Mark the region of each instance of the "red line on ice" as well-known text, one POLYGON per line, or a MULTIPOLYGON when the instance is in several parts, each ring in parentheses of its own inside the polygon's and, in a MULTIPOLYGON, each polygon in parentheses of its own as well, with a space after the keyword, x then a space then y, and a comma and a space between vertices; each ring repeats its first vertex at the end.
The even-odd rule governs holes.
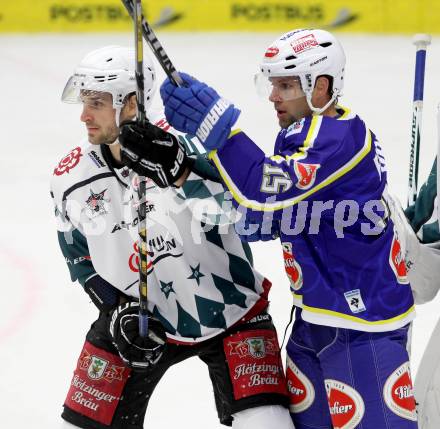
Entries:
POLYGON ((0 343, 7 338, 14 335, 30 321, 34 313, 39 300, 38 298, 40 293, 43 288, 42 283, 40 282, 35 269, 35 265, 30 262, 12 249, 6 249, 4 248, 0 250, 3 261, 7 262, 11 269, 14 269, 20 272, 22 276, 22 280, 20 285, 13 285, 14 287, 21 286, 23 287, 24 300, 21 302, 16 311, 6 324, 0 327, 0 343))

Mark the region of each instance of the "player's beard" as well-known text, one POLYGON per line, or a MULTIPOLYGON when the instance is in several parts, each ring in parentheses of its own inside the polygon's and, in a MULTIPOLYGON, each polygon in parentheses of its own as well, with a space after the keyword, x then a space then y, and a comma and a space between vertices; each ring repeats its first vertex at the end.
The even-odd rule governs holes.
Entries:
POLYGON ((102 131, 99 134, 92 136, 89 135, 89 142, 94 145, 108 144, 107 145, 114 143, 118 137, 119 133, 119 129, 115 126, 102 131))
POLYGON ((296 119, 294 117, 290 116, 287 117, 282 119, 279 119, 279 124, 282 129, 287 129, 292 123, 296 122, 296 119))

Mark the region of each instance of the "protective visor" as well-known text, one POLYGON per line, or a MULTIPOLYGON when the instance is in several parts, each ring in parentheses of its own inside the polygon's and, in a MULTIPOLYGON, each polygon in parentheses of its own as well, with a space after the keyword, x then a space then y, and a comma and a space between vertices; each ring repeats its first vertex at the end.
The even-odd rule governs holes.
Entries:
POLYGON ((254 82, 257 93, 260 97, 267 100, 271 95, 273 99, 278 99, 281 101, 287 101, 305 97, 305 94, 302 89, 299 77, 292 76, 270 77, 269 78, 260 72, 255 75, 254 82))
MULTIPOLYGON (((63 91, 61 100, 66 103, 76 104, 81 103, 93 104, 108 101, 109 94, 113 96, 111 91, 107 82, 98 82, 96 78, 81 74, 75 74, 70 77, 63 91)), ((109 101, 113 101, 111 97, 109 101)))

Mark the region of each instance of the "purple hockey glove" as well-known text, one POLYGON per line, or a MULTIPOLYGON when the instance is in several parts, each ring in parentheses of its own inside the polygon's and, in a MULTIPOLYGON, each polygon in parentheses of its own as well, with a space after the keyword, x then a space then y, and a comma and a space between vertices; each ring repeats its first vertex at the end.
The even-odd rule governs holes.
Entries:
POLYGON ((205 148, 209 150, 221 148, 226 141, 231 131, 231 129, 237 120, 240 112, 235 106, 220 96, 214 89, 184 73, 180 74, 186 86, 181 87, 177 87, 167 78, 161 86, 160 92, 165 108, 165 115, 169 123, 177 130, 193 135, 197 136, 205 148))

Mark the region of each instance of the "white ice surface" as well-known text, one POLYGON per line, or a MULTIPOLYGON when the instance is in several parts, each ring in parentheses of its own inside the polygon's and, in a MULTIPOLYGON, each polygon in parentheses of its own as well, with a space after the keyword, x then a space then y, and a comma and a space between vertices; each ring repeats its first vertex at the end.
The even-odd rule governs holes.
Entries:
MULTIPOLYGON (((11 429, 57 429, 68 426, 59 417, 71 376, 89 325, 97 313, 79 286, 71 284, 66 266, 58 248, 48 183, 55 165, 84 136, 84 128, 79 119, 79 107, 60 103, 60 94, 75 64, 91 49, 110 44, 132 44, 132 34, 86 35, 25 35, 0 37, 0 196, 0 273, 2 296, 0 315, 0 427, 11 429)), ((414 65, 414 49, 410 37, 343 35, 341 39, 347 53, 345 97, 340 102, 356 110, 380 138, 388 163, 389 181, 394 192, 404 200, 406 196, 414 65)), ((208 82, 242 109, 240 126, 269 153, 277 130, 277 121, 270 104, 259 100, 254 92, 253 79, 260 57, 277 34, 199 34, 160 34, 161 40, 176 66, 208 82)), ((219 428, 207 370, 203 364, 195 358, 174 367, 166 375, 153 395, 147 415, 145 428, 219 428)), ((440 68, 440 38, 434 38, 428 53, 420 169, 422 180, 427 176, 436 148, 436 105, 440 98, 438 75, 440 68)), ((271 309, 281 338, 290 310, 290 298, 278 243, 266 243, 253 246, 257 268, 272 280, 271 309)), ((414 375, 440 310, 440 301, 436 300, 419 308, 413 332, 412 362, 414 375)))

